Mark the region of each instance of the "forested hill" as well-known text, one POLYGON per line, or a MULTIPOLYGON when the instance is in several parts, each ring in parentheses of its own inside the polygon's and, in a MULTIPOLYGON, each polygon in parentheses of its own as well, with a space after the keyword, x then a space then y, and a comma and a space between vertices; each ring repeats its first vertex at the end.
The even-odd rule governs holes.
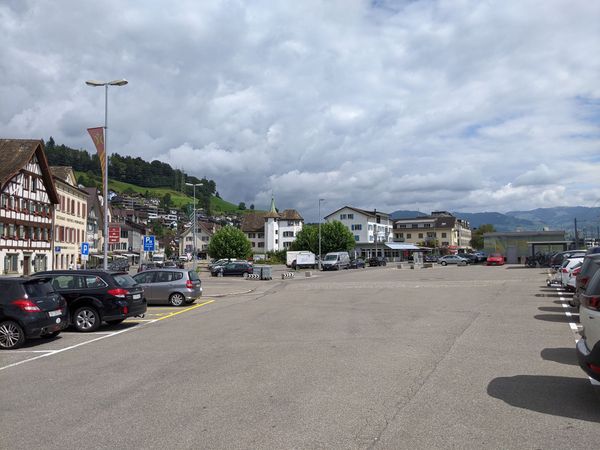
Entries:
MULTIPOLYGON (((188 175, 181 170, 172 168, 169 164, 156 160, 148 162, 139 157, 122 156, 118 154, 112 154, 109 159, 109 178, 145 187, 168 187, 180 192, 191 192, 191 188, 185 186, 185 182, 204 185, 198 190, 207 195, 214 195, 216 191, 216 184, 213 180, 201 179, 188 175)), ((96 176, 102 175, 97 153, 90 154, 87 150, 78 150, 62 145, 57 145, 51 136, 45 144, 46 154, 50 165, 63 166, 71 166, 76 171, 91 173, 96 176)))

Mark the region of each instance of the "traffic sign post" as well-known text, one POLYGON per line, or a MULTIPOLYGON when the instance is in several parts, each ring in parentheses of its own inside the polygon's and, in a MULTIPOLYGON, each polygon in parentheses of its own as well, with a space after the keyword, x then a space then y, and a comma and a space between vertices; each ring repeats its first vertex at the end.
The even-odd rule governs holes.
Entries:
POLYGON ((81 243, 81 259, 84 265, 84 269, 86 268, 88 257, 89 259, 89 243, 85 242, 81 243))
POLYGON ((143 251, 146 252, 153 252, 155 249, 155 236, 144 236, 143 239, 143 251))

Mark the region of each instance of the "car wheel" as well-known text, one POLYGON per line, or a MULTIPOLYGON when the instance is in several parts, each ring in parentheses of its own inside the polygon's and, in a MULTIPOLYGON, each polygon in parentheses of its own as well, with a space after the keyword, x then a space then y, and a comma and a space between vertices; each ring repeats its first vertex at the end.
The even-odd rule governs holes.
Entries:
POLYGON ((98 329, 101 323, 101 320, 98 311, 94 307, 88 306, 83 306, 76 309, 73 315, 73 325, 77 331, 82 332, 92 332, 98 329))
POLYGON ((11 320, 8 320, 0 323, 0 349, 4 349, 7 350, 19 348, 24 343, 25 339, 25 334, 23 329, 18 323, 11 320))
POLYGON ((126 319, 122 318, 124 319, 119 319, 106 321, 107 324, 112 325, 117 325, 123 322, 126 319))
POLYGON ((442 261, 440 264, 443 266, 446 266, 447 264, 447 262, 446 261, 442 261))
POLYGON ((170 295, 169 299, 169 303, 173 306, 182 306, 185 302, 185 298, 182 294, 178 293, 174 293, 170 295))
POLYGON ((249 274, 248 272, 243 272, 242 276, 244 277, 242 278, 246 278, 244 279, 248 278, 249 274))

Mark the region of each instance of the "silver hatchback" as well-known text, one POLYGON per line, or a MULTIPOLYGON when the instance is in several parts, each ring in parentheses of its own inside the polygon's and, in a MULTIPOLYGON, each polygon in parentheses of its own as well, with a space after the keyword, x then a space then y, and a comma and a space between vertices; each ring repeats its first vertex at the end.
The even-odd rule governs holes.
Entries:
POLYGON ((175 306, 179 306, 192 303, 202 295, 201 281, 194 270, 164 268, 160 269, 148 270, 137 274, 133 277, 139 285, 140 284, 144 291, 144 296, 148 304, 169 304, 175 306))

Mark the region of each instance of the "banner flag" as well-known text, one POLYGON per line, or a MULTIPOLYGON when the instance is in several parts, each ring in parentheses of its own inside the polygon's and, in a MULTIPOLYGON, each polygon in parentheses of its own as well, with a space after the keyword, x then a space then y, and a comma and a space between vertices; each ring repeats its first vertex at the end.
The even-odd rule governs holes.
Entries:
POLYGON ((88 128, 87 130, 91 137, 94 143, 97 150, 100 162, 102 172, 103 184, 107 174, 105 164, 106 159, 105 157, 104 134, 104 127, 97 127, 95 128, 88 128))

